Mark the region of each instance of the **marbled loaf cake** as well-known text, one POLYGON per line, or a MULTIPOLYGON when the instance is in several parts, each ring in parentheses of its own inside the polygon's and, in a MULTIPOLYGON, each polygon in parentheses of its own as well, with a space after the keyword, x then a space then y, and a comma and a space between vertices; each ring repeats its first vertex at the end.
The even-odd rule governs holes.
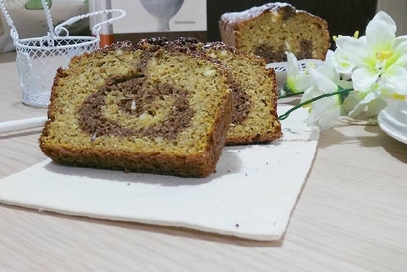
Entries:
POLYGON ((172 43, 143 50, 134 48, 130 43, 117 43, 108 47, 73 58, 67 69, 58 69, 52 89, 47 121, 39 140, 41 151, 58 163, 76 166, 115 169, 190 177, 205 177, 213 173, 226 141, 226 136, 231 120, 233 105, 229 75, 226 68, 220 62, 191 50, 186 50, 172 43))
POLYGON ((302 10, 298 10, 293 6, 287 3, 276 2, 254 7, 244 11, 238 12, 229 12, 222 15, 219 22, 219 27, 222 40, 227 45, 234 46, 242 51, 256 54, 264 58, 267 63, 286 61, 286 51, 292 52, 299 59, 319 59, 324 60, 327 52, 330 46, 330 39, 327 22, 321 18, 302 10))

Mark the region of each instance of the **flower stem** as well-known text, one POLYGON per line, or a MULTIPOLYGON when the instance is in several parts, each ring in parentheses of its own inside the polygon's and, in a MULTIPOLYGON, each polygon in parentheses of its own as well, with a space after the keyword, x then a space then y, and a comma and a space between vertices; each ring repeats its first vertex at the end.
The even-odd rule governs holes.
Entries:
POLYGON ((300 92, 296 93, 287 93, 283 95, 278 96, 277 100, 278 99, 287 98, 293 96, 301 95, 305 92, 300 92))
POLYGON ((341 90, 334 92, 330 93, 326 93, 315 97, 311 99, 305 101, 295 106, 289 110, 285 113, 279 116, 278 117, 279 120, 284 120, 294 111, 299 108, 316 101, 323 98, 329 97, 335 95, 339 95, 348 93, 354 90, 355 89, 341 89, 341 90))

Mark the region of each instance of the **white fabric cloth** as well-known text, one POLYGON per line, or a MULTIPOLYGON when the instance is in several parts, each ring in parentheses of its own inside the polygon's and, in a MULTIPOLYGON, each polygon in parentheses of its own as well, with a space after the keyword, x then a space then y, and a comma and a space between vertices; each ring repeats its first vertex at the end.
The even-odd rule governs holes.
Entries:
MULTIPOLYGON (((183 227, 207 232, 256 240, 269 241, 281 239, 288 225, 289 219, 314 158, 318 140, 319 131, 307 127, 304 121, 308 115, 306 110, 300 108, 282 122, 283 138, 269 144, 226 147, 218 163, 216 173, 204 179, 186 178, 105 170, 77 168, 57 165, 48 160, 0 180, 0 203, 77 216, 113 220, 138 222, 157 225, 183 227)), ((278 110, 281 114, 291 107, 282 105, 278 110)))

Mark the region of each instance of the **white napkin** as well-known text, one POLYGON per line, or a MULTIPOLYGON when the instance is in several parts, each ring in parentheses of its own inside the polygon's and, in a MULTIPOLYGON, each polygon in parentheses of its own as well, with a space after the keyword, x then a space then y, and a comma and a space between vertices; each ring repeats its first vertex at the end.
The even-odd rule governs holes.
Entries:
MULTIPOLYGON (((283 138, 270 144, 226 147, 218 163, 216 173, 204 179, 186 178, 116 171, 68 167, 55 164, 49 159, 22 171, 4 178, 0 180, 0 203, 77 216, 123 221, 130 221, 157 225, 183 227, 213 233, 249 239, 267 241, 277 240, 282 237, 287 227, 290 215, 293 209, 315 155, 319 131, 307 127, 304 121, 308 115, 306 110, 299 109, 282 122, 283 138)), ((291 107, 280 105, 278 110, 281 114, 291 107)))

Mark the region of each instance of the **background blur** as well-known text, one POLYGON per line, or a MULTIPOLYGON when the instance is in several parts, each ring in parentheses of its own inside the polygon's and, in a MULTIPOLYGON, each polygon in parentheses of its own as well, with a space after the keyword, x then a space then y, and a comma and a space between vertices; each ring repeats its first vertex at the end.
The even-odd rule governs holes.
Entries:
MULTIPOLYGON (((378 10, 384 10, 396 21, 398 28, 398 35, 407 35, 407 0, 286 0, 298 9, 307 11, 322 18, 328 22, 330 36, 337 35, 351 35, 358 30, 362 36, 367 24, 371 20, 378 10)), ((183 0, 184 14, 190 12, 190 16, 185 17, 190 21, 199 21, 199 27, 188 31, 157 32, 145 33, 115 33, 115 40, 130 40, 136 43, 139 39, 157 36, 165 36, 170 39, 175 39, 181 36, 191 36, 203 41, 220 41, 218 22, 223 13, 241 11, 273 1, 265 0, 183 0), (194 7, 185 10, 192 3, 194 7), (198 1, 204 4, 197 5, 198 1)), ((6 0, 6 4, 17 28, 20 33, 20 37, 45 35, 47 30, 43 11, 39 0, 6 0)), ((87 13, 88 5, 91 1, 107 1, 105 0, 52 0, 51 12, 55 23, 59 23, 75 15, 87 13)), ((123 21, 119 21, 114 25, 126 24, 131 26, 146 27, 139 24, 153 24, 145 19, 140 22, 136 20, 140 15, 137 11, 137 5, 141 6, 140 0, 111 0, 112 4, 117 3, 124 3, 124 7, 115 7, 130 10, 123 21)), ((0 16, 0 53, 13 50, 13 45, 9 33, 9 29, 2 16, 0 16)), ((85 21, 73 26, 71 34, 89 34, 89 23, 85 21)), ((335 44, 331 41, 332 47, 335 44)))
MULTIPOLYGON (((358 30, 362 33, 368 22, 372 19, 376 12, 377 0, 341 0, 337 1, 329 0, 289 0, 287 1, 283 1, 291 4, 298 9, 307 11, 324 19, 328 22, 329 31, 331 36, 340 34, 343 35, 353 35, 356 30, 358 30)), ((260 0, 247 0, 243 1, 229 0, 208 0, 207 5, 208 13, 207 17, 208 23, 208 33, 207 37, 209 41, 220 40, 220 34, 218 28, 218 20, 223 13, 231 11, 241 11, 251 7, 265 4, 274 1, 260 0)), ((406 2, 407 0, 402 0, 406 2)))
MULTIPOLYGON (((285 1, 293 5, 298 9, 304 10, 322 18, 327 21, 331 37, 334 35, 353 35, 355 31, 359 31, 362 36, 368 23, 374 16, 378 10, 383 10, 390 14, 396 22, 398 27, 397 35, 407 34, 407 0, 340 0, 336 1, 332 0, 289 0, 285 1)), ((246 0, 242 1, 232 0, 207 0, 207 31, 184 32, 150 33, 144 33, 144 37, 159 36, 161 35, 166 36, 170 39, 174 39, 180 36, 192 36, 204 41, 216 41, 220 40, 220 34, 218 24, 219 19, 223 13, 241 11, 248 9, 254 6, 259 6, 272 1, 264 0, 246 0)), ((143 36, 134 34, 132 35, 117 35, 117 39, 128 39, 136 41, 143 36)), ((335 44, 331 41, 332 47, 335 44)))

